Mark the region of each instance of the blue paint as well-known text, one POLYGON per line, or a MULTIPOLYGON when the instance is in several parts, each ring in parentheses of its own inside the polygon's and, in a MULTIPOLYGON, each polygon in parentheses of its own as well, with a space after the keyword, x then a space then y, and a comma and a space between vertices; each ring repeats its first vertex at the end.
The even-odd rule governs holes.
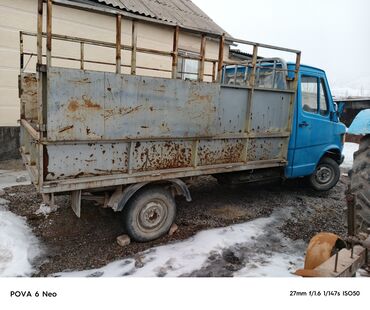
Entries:
POLYGON ((350 134, 359 135, 363 135, 370 134, 370 109, 365 109, 367 110, 363 110, 356 116, 348 130, 349 135, 350 134))
MULTIPOLYGON (((343 144, 343 136, 346 131, 345 125, 339 122, 339 112, 334 103, 325 72, 320 69, 305 65, 301 65, 299 75, 298 86, 294 108, 293 122, 288 151, 288 164, 285 170, 286 177, 291 178, 301 177, 310 175, 314 172, 317 165, 323 156, 328 153, 337 158, 338 163, 341 163, 343 144), (302 80, 307 81, 307 79, 313 82, 312 85, 316 84, 317 95, 312 100, 316 100, 316 109, 310 111, 304 110, 302 100, 302 80), (320 108, 325 107, 326 113, 320 108)), ((252 71, 249 67, 246 75, 246 66, 238 66, 235 73, 235 66, 226 67, 223 76, 223 82, 226 84, 235 83, 233 77, 237 73, 245 81, 252 71)), ((287 63, 288 75, 288 79, 294 79, 295 63, 287 63)), ((283 84, 277 79, 274 88, 284 89, 283 84)), ((261 64, 271 69, 272 64, 261 64)), ((281 67, 278 63, 277 68, 281 67)), ((368 121, 370 116, 367 116, 368 121)))
MULTIPOLYGON (((298 87, 296 97, 292 131, 289 144, 288 155, 288 164, 285 173, 288 178, 307 176, 312 174, 321 158, 328 152, 337 155, 338 160, 340 160, 343 147, 343 136, 346 131, 345 125, 339 122, 326 76, 324 71, 313 67, 301 65, 299 74, 298 87), (318 93, 317 100, 317 111, 305 111, 302 102, 302 80, 307 81, 308 79, 312 81, 316 80, 318 93), (320 104, 326 103, 327 113, 320 114, 320 104), (324 98, 320 96, 322 90, 324 90, 324 98), (321 83, 322 89, 319 88, 321 83)), ((294 64, 287 64, 290 70, 294 70, 294 64)))

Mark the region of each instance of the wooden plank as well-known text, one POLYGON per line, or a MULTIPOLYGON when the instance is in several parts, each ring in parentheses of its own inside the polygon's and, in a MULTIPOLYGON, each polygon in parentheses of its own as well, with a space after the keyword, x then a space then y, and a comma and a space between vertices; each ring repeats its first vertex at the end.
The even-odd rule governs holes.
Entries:
POLYGON ((43 0, 38 0, 38 9, 37 28, 37 64, 40 65, 42 64, 42 46, 43 26, 43 0))
POLYGON ((82 42, 80 42, 80 69, 83 70, 84 70, 84 43, 82 42))
POLYGON ((51 66, 51 60, 52 42, 52 0, 47 0, 47 51, 46 55, 47 61, 47 66, 51 66))
POLYGON ((336 255, 333 255, 332 257, 313 270, 317 277, 352 277, 357 271, 360 268, 365 264, 365 260, 366 248, 359 246, 355 246, 353 252, 353 257, 351 257, 351 250, 343 249, 338 253, 338 260, 337 269, 335 272, 335 265, 336 255))
POLYGON ((224 52, 225 38, 225 34, 224 34, 220 37, 219 48, 218 64, 217 81, 217 82, 221 82, 223 66, 224 58, 224 52))
POLYGON ((121 73, 121 28, 122 30, 121 23, 121 15, 116 15, 116 73, 119 74, 121 73))
POLYGON ((132 75, 136 75, 136 68, 137 50, 137 26, 135 21, 133 19, 132 24, 132 43, 131 62, 131 73, 132 75))
POLYGON ((200 63, 199 68, 198 79, 199 81, 203 81, 204 79, 205 59, 206 47, 206 36, 204 35, 202 35, 201 39, 200 56, 200 63))
POLYGON ((177 78, 177 71, 178 57, 178 53, 179 35, 179 26, 176 26, 174 32, 173 42, 172 61, 172 78, 175 79, 177 78))

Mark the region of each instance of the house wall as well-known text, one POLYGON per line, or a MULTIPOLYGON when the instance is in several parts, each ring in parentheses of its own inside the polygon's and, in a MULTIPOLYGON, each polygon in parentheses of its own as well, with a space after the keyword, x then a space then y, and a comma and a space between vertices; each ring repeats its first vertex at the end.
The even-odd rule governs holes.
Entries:
MULTIPOLYGON (((20 55, 19 48, 19 30, 36 32, 36 22, 37 0, 1 0, 0 5, 0 126, 15 126, 19 117, 18 80, 20 55)), ((53 33, 93 39, 115 43, 115 18, 94 13, 57 6, 53 6, 53 33)), ((138 47, 156 49, 171 52, 173 45, 173 28, 156 24, 138 22, 138 47)), ((158 56, 138 53, 137 58, 137 66, 153 67, 167 70, 171 70, 171 57, 158 56)), ((85 59, 115 63, 115 49, 85 45, 85 59)), ((76 58, 80 58, 80 44, 53 40, 52 55, 76 58)), ((179 43, 179 48, 190 51, 199 52, 200 46, 200 37, 180 32, 179 43)), ((123 18, 122 25, 122 44, 131 44, 131 37, 132 25, 130 20, 123 18)), ((218 59, 218 41, 207 40, 206 57, 218 59)), ((36 38, 25 37, 23 50, 36 53, 36 38)), ((75 68, 80 68, 80 63, 76 61, 69 61, 53 59, 53 65, 75 68)), ((109 71, 113 72, 116 68, 112 66, 85 63, 85 69, 109 71)), ((137 74, 166 77, 170 77, 170 73, 149 70, 137 69, 137 74)), ((35 72, 35 57, 25 56, 26 71, 35 72)), ((125 50, 122 54, 122 62, 125 66, 131 63, 131 52, 125 50)), ((212 64, 205 64, 205 74, 212 74, 212 64)), ((228 57, 228 46, 225 46, 225 57, 228 57)), ((123 73, 129 73, 130 68, 124 68, 123 73)), ((44 54, 45 52, 45 40, 44 43, 44 54)), ((210 77, 206 78, 210 82, 210 77)))

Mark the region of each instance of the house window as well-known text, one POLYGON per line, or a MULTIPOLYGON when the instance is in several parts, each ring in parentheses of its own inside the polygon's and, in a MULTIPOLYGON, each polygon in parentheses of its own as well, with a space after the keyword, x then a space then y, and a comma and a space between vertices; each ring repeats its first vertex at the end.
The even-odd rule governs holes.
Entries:
POLYGON ((178 69, 178 77, 179 79, 188 80, 198 80, 199 64, 199 60, 186 58, 187 57, 199 57, 199 54, 192 52, 181 50, 179 50, 178 69))

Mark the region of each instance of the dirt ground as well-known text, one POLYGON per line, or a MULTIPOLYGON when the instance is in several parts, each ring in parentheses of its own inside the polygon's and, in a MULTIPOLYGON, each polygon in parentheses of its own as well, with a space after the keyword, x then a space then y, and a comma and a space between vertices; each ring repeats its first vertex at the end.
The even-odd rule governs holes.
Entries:
POLYGON ((294 240, 301 239, 307 242, 316 232, 325 231, 335 232, 340 235, 345 235, 345 228, 344 224, 346 203, 344 194, 349 179, 344 174, 335 188, 325 193, 319 193, 308 188, 303 180, 299 180, 267 185, 241 185, 231 188, 219 185, 213 177, 200 177, 191 188, 192 202, 188 203, 182 198, 177 199, 178 210, 176 220, 179 230, 172 236, 166 236, 149 243, 132 243, 123 249, 116 242, 116 237, 124 233, 120 214, 112 211, 100 208, 89 202, 83 203, 81 219, 77 219, 69 205, 69 198, 65 196, 58 196, 56 202, 60 208, 47 216, 34 214, 42 201, 41 196, 37 194, 33 186, 21 186, 5 189, 4 198, 10 201, 9 209, 16 214, 26 217, 35 234, 41 241, 45 248, 45 254, 38 262, 39 272, 34 276, 45 276, 62 271, 92 269, 101 267, 112 261, 126 257, 132 256, 149 248, 177 240, 185 239, 204 229, 226 226, 268 216, 277 209, 291 207, 296 210, 290 216, 279 228, 284 235, 294 240))

